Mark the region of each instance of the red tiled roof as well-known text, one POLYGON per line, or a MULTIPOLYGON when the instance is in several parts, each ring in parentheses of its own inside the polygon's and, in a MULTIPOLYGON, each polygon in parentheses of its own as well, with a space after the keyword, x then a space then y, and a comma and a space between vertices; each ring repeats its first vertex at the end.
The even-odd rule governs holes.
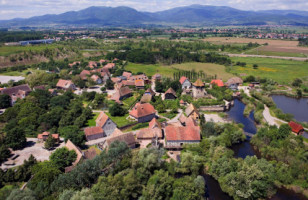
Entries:
POLYGON ((144 85, 144 80, 135 80, 135 86, 138 87, 143 87, 144 85))
POLYGON ((152 129, 156 127, 161 128, 161 125, 159 121, 155 118, 153 118, 149 123, 149 128, 153 128, 152 129))
POLYGON ((288 123, 291 128, 293 132, 298 133, 303 130, 304 130, 303 126, 292 121, 291 121, 288 123))
POLYGON ((162 138, 162 130, 159 128, 147 128, 139 130, 136 135, 137 139, 151 139, 156 137, 157 136, 158 138, 162 138))
POLYGON ((188 77, 182 76, 179 81, 182 85, 183 84, 187 78, 188 77))
POLYGON ((184 102, 181 98, 180 103, 180 104, 184 104, 184 102))
POLYGON ((130 112, 129 114, 134 117, 137 118, 138 118, 150 115, 156 113, 155 109, 154 108, 151 104, 147 103, 143 104, 137 103, 130 112))
POLYGON ((224 85, 223 81, 218 79, 217 80, 213 80, 212 79, 211 84, 215 84, 220 87, 223 87, 224 85))
POLYGON ((194 86, 199 87, 204 87, 204 83, 199 79, 197 79, 195 83, 193 83, 194 86))
POLYGON ((167 94, 169 93, 172 94, 176 97, 176 92, 171 88, 170 88, 164 93, 167 94))
POLYGON ((101 78, 100 77, 96 75, 92 75, 91 78, 93 81, 97 81, 101 78))
POLYGON ((107 115, 103 112, 101 112, 97 118, 96 121, 97 126, 102 127, 103 127, 109 118, 108 115, 107 115))
POLYGON ((122 76, 127 77, 128 78, 132 76, 132 73, 128 72, 123 72, 122 76))
POLYGON ((73 84, 71 80, 66 80, 60 79, 57 84, 56 86, 59 87, 63 88, 67 88, 72 84, 73 84))
POLYGON ((115 63, 109 63, 105 65, 104 68, 109 69, 111 69, 115 67, 115 63))
POLYGON ((102 128, 103 127, 87 127, 89 128, 85 128, 84 131, 86 136, 96 135, 98 134, 102 134, 104 132, 102 128))
POLYGON ((124 80, 122 81, 123 85, 128 86, 135 86, 135 82, 133 81, 128 80, 124 80))
POLYGON ((201 139, 200 135, 200 131, 199 127, 195 126, 184 126, 186 127, 178 126, 174 126, 170 125, 165 128, 166 140, 169 141, 200 141, 201 139))

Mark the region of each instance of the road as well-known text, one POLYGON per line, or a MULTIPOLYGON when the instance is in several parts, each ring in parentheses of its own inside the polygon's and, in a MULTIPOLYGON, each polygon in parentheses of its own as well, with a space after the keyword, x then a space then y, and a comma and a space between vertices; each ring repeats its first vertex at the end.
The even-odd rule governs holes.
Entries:
POLYGON ((241 54, 226 54, 230 57, 252 57, 267 58, 273 58, 282 59, 289 60, 304 61, 308 60, 308 58, 298 57, 290 57, 274 56, 259 55, 255 55, 241 54))
POLYGON ((268 107, 264 104, 264 108, 265 108, 263 112, 263 115, 266 122, 270 125, 276 125, 278 127, 282 124, 287 123, 288 122, 279 119, 275 117, 271 116, 270 112, 268 107))
POLYGON ((178 122, 179 117, 180 117, 183 112, 183 110, 182 109, 178 109, 178 114, 172 119, 166 122, 169 123, 174 123, 178 122))

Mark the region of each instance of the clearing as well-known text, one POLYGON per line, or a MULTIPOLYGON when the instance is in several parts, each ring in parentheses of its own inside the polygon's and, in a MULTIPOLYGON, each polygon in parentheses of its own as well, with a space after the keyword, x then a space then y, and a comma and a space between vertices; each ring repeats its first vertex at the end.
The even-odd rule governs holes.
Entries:
POLYGON ((264 46, 253 49, 246 51, 245 54, 262 55, 275 56, 296 57, 308 57, 308 48, 306 47, 299 47, 298 45, 298 41, 283 40, 275 39, 277 40, 271 39, 264 39, 244 38, 222 37, 210 37, 212 38, 207 38, 203 40, 206 41, 217 44, 246 44, 251 42, 253 43, 257 43, 264 46), (269 45, 263 45, 267 43, 269 45))
POLYGON ((231 70, 232 73, 237 73, 238 75, 242 74, 251 75, 262 78, 269 78, 274 80, 281 84, 289 84, 296 78, 303 78, 308 76, 308 63, 306 62, 290 60, 286 60, 270 58, 265 58, 243 57, 232 57, 232 62, 244 62, 248 65, 245 67, 233 66, 231 70), (254 64, 258 64, 258 69, 253 69, 254 64))

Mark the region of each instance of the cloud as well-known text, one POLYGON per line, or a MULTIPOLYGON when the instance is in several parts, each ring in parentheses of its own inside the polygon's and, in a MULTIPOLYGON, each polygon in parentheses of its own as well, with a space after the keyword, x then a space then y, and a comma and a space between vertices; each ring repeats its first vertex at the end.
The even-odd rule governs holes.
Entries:
POLYGON ((160 11, 176 7, 194 4, 224 6, 228 6, 243 10, 260 10, 283 9, 305 10, 308 11, 308 5, 307 0, 236 0, 163 0, 0 0, 0 19, 10 19, 18 17, 27 18, 27 17, 36 16, 47 14, 59 14, 67 11, 80 10, 92 6, 108 6, 112 7, 121 6, 126 6, 134 8, 140 11, 146 11, 151 12, 160 11))

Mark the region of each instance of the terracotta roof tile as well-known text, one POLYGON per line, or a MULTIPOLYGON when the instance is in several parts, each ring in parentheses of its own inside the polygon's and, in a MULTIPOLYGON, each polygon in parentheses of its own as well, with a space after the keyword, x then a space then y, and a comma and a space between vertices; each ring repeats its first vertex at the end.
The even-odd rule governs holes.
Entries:
POLYGON ((195 83, 193 83, 194 86, 199 87, 203 87, 206 85, 199 79, 197 79, 195 83))
POLYGON ((200 132, 200 128, 196 126, 185 126, 187 127, 179 126, 174 126, 170 125, 165 128, 166 141, 200 141, 201 139, 200 132))
POLYGON ((101 112, 97 118, 96 121, 97 126, 102 127, 103 127, 109 118, 108 115, 107 115, 103 112, 101 112))
POLYGON ((147 103, 143 104, 137 103, 130 112, 129 114, 134 117, 137 118, 138 118, 150 115, 156 113, 155 109, 154 108, 151 104, 147 103))
POLYGON ((212 79, 211 84, 215 84, 220 87, 223 87, 224 85, 223 81, 218 79, 217 80, 213 80, 212 79))
POLYGON ((100 134, 104 133, 103 129, 101 128, 103 127, 87 127, 89 128, 85 128, 84 131, 85 135, 88 136, 100 134))
POLYGON ((179 81, 182 85, 187 79, 187 77, 183 76, 182 76, 179 81))

